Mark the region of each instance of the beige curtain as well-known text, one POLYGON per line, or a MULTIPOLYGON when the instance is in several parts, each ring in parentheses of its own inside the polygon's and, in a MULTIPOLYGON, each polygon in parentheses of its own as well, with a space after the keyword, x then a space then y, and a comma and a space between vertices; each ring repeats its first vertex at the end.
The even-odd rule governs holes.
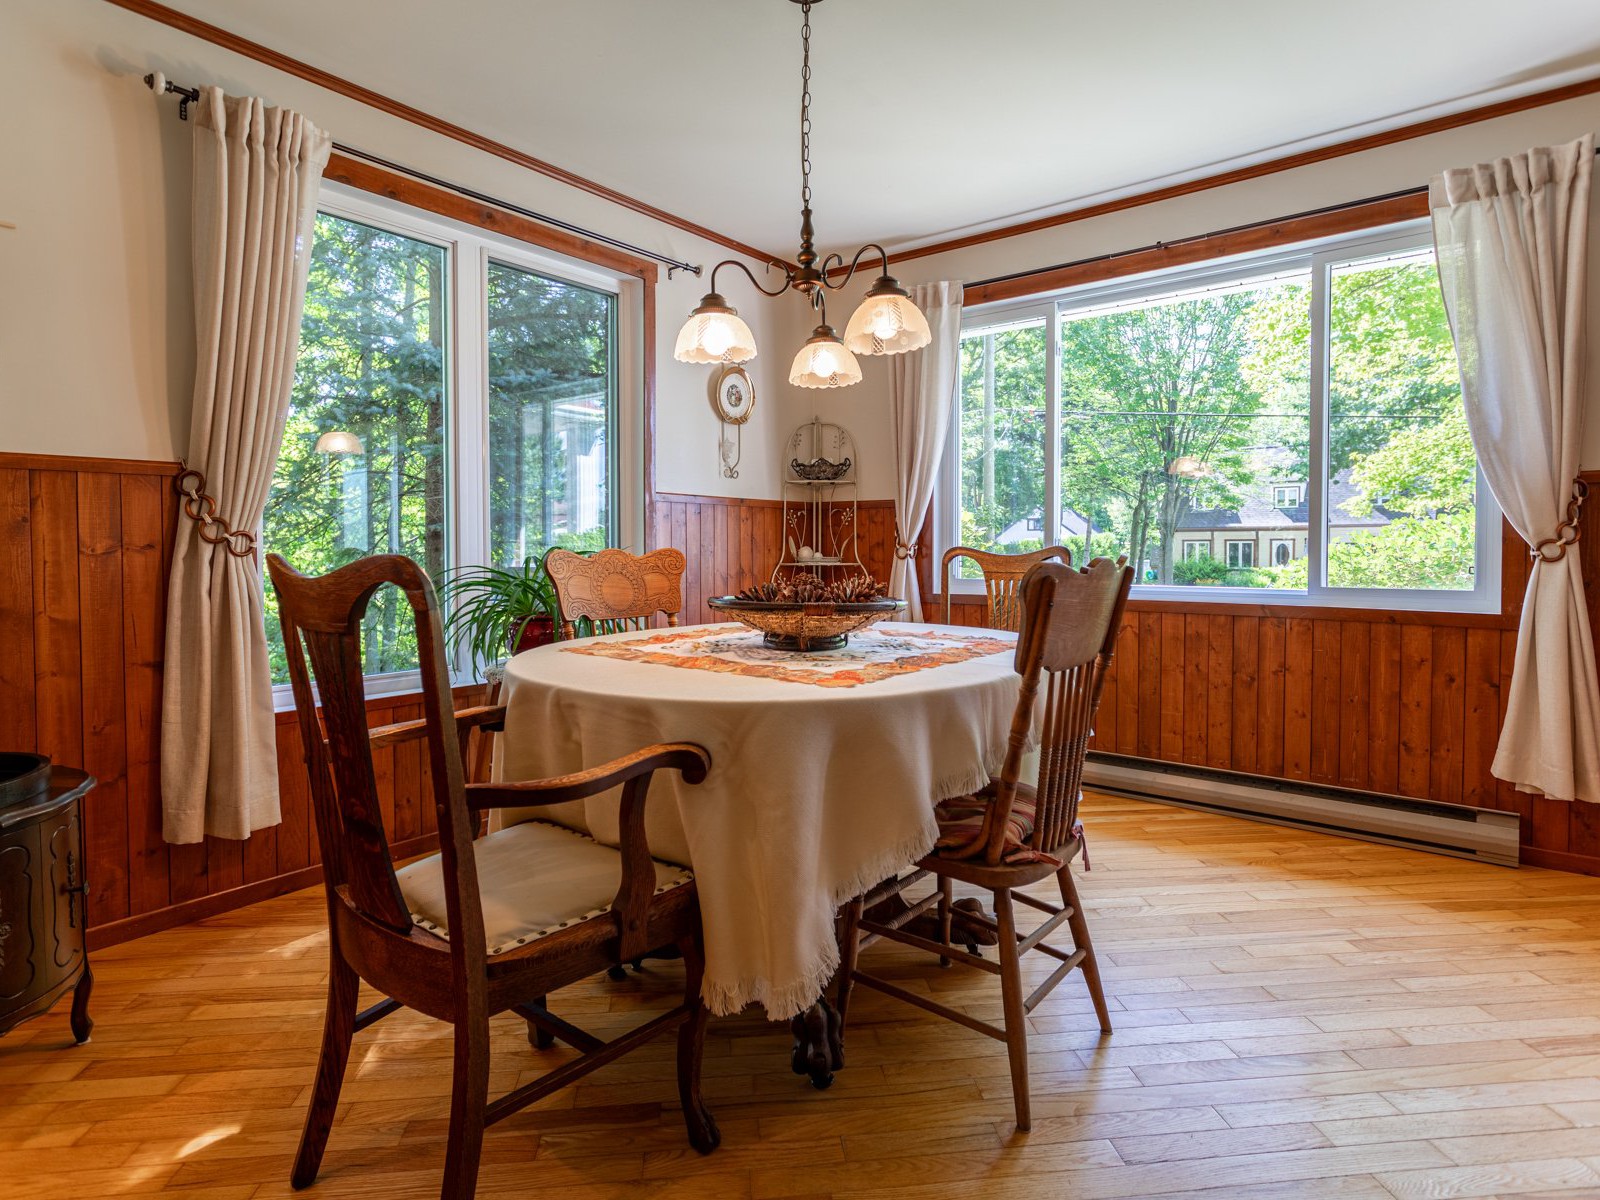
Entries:
POLYGON ((194 109, 193 248, 197 346, 197 365, 187 466, 204 478, 186 480, 212 502, 190 501, 189 510, 213 521, 179 518, 169 586, 162 728, 162 779, 165 839, 175 843, 197 842, 207 835, 239 840, 280 820, 270 671, 265 638, 259 553, 249 553, 265 507, 290 398, 319 181, 331 147, 329 137, 297 114, 206 87, 194 109))
POLYGON ((1441 282, 1459 357, 1467 418, 1483 473, 1512 526, 1537 551, 1524 602, 1506 714, 1492 771, 1519 789, 1559 799, 1600 801, 1600 693, 1578 555, 1562 525, 1577 513, 1573 502, 1584 422, 1586 263, 1594 141, 1592 133, 1578 141, 1444 173, 1433 180, 1430 195, 1441 282))
POLYGON ((910 289, 911 298, 927 317, 932 337, 929 346, 891 357, 891 413, 896 475, 896 555, 891 571, 890 594, 907 599, 909 620, 923 620, 919 584, 912 557, 931 501, 956 404, 963 287, 957 280, 916 285, 910 289))

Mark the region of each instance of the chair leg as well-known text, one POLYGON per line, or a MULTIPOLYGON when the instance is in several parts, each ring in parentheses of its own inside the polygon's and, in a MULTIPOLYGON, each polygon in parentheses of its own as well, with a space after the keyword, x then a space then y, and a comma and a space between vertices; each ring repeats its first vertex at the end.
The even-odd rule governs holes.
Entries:
POLYGON ((1110 1034, 1113 1030, 1104 993, 1102 981, 1082 905, 1071 873, 1070 864, 1063 864, 1057 875, 1063 905, 1069 906, 1073 915, 1067 920, 1076 948, 1083 949, 1085 957, 1080 965, 1103 1033, 1110 1034))
POLYGON ((489 1068, 488 1022, 480 1011, 476 1018, 470 1013, 463 1013, 454 1028, 454 1070, 449 1130, 441 1200, 473 1197, 479 1171, 485 1122, 489 1068))
MULTIPOLYGON (((954 900, 953 895, 953 880, 947 876, 939 876, 940 897, 938 905, 938 913, 940 928, 940 939, 943 945, 947 946, 951 945, 953 921, 952 917, 954 900)), ((952 960, 946 956, 940 956, 939 965, 944 968, 950 967, 952 960)))
POLYGON ((704 1102, 701 1087, 701 1071, 708 1014, 701 995, 704 960, 701 938, 697 935, 678 942, 685 966, 685 988, 684 1003, 690 1012, 679 1029, 677 1066, 680 1097, 690 1143, 699 1153, 708 1154, 720 1144, 720 1133, 714 1118, 704 1102))
POLYGON ((848 1008, 854 984, 853 975, 859 963, 860 937, 859 925, 864 911, 864 897, 856 897, 845 905, 844 921, 841 933, 841 963, 835 1000, 841 1044, 846 1034, 848 1008))
POLYGON ((999 939, 998 946, 1004 1010, 1004 1020, 1018 1131, 1027 1132, 1031 1126, 1027 1045, 1027 1028, 1020 965, 1020 956, 1010 890, 1002 888, 994 892, 999 939))
MULTIPOLYGON (((555 1045, 556 1039, 551 1033, 529 1020, 527 1020, 529 1043, 538 1050, 548 1050, 555 1045)), ((534 1003, 543 1008, 547 1008, 547 996, 541 996, 535 998, 534 1003)))
POLYGON ((340 953, 337 942, 333 941, 332 946, 323 1035, 315 1083, 291 1177, 291 1186, 301 1190, 314 1182, 319 1170, 335 1113, 354 1033, 359 978, 340 953))

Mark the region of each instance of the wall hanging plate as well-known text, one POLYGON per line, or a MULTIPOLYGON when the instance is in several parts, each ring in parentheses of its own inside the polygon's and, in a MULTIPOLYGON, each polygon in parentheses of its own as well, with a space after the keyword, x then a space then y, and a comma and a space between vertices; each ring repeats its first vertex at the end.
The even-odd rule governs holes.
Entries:
POLYGON ((741 425, 750 419, 755 403, 755 392, 751 378, 743 367, 729 364, 722 367, 711 378, 711 398, 713 406, 720 420, 728 424, 741 425))

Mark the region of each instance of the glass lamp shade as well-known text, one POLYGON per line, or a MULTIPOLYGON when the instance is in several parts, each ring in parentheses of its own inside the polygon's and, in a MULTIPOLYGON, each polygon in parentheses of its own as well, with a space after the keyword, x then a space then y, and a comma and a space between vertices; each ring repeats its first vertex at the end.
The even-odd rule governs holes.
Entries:
POLYGON ((931 333, 926 317, 897 284, 885 289, 880 282, 855 311, 847 325, 844 340, 845 346, 857 354, 882 355, 902 353, 922 348, 931 342, 931 333))
POLYGON ((359 437, 351 432, 339 430, 322 434, 315 443, 314 452, 327 454, 358 455, 364 454, 364 445, 359 437))
POLYGON ((827 388, 849 386, 861 381, 862 375, 860 366, 854 355, 839 339, 837 334, 830 326, 819 326, 795 356, 788 381, 795 386, 807 388, 827 388))
POLYGON ((675 344, 674 356, 678 361, 705 364, 742 363, 756 357, 757 349, 753 333, 733 308, 713 292, 707 295, 689 317, 681 329, 675 344))

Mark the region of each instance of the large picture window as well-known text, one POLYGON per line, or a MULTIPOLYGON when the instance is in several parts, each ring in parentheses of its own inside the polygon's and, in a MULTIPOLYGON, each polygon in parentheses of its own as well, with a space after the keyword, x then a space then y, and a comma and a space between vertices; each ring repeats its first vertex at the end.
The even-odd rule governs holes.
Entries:
MULTIPOLYGON (((579 549, 637 543, 643 515, 619 495, 619 462, 636 460, 639 419, 626 419, 624 403, 642 404, 641 368, 626 332, 625 310, 639 311, 637 283, 512 241, 329 187, 317 217, 293 394, 262 530, 262 545, 305 573, 320 573, 372 553, 400 553, 414 558, 435 576, 455 564, 515 565, 555 544, 579 549)), ((403 597, 387 587, 374 596, 365 620, 363 654, 373 693, 412 685, 418 658, 412 621, 403 597)), ((275 682, 288 681, 274 595, 267 589, 267 635, 275 682)))
POLYGON ((947 468, 936 532, 940 541, 1011 553, 1060 540, 1079 562, 1093 555, 1126 556, 1136 570, 1137 594, 1156 599, 1204 583, 1208 600, 1227 598, 1231 588, 1251 600, 1468 611, 1499 609, 1498 514, 1477 469, 1462 407, 1457 367, 1426 226, 1412 226, 1111 284, 1086 286, 1037 301, 971 310, 964 316, 960 418, 947 468))

